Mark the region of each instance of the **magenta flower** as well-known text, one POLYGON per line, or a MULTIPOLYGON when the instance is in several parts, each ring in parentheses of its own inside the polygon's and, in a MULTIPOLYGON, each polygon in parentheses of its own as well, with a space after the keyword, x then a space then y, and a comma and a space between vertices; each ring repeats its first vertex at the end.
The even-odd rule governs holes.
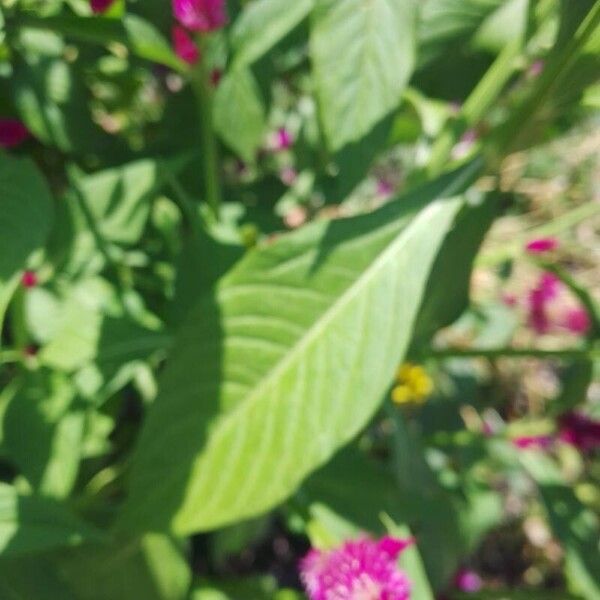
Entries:
POLYGON ((546 435, 540 435, 538 436, 521 436, 511 440, 514 446, 519 449, 539 449, 546 450, 550 448, 553 442, 553 437, 546 435))
POLYGON ((411 544, 413 540, 401 540, 387 536, 378 541, 366 538, 345 542, 341 547, 329 551, 311 550, 301 562, 301 576, 310 600, 410 600, 410 581, 397 565, 398 556, 411 544))
POLYGON ((0 147, 7 148, 12 148, 17 146, 24 142, 29 136, 29 132, 22 122, 18 120, 10 118, 0 118, 0 147))
POLYGON ((294 143, 294 139, 292 133, 288 129, 284 127, 280 127, 272 136, 269 144, 271 149, 276 152, 288 150, 292 147, 294 143))
POLYGON ((588 451, 600 448, 600 421, 591 418, 581 413, 574 412, 565 414, 560 418, 559 423, 560 427, 559 436, 562 441, 571 445, 582 451, 588 451))
POLYGON ((588 313, 583 307, 570 309, 566 314, 564 320, 564 327, 574 334, 581 335, 585 335, 589 330, 592 324, 588 313))
POLYGON ((466 593, 475 593, 481 590, 483 586, 482 578, 474 571, 465 569, 461 569, 456 575, 454 581, 455 587, 459 590, 466 593))
POLYGON ((531 254, 542 254, 548 252, 553 251, 557 249, 559 245, 558 239, 551 237, 546 237, 533 240, 526 245, 526 251, 531 254))
POLYGON ((100 14, 106 12, 111 5, 113 4, 114 0, 90 0, 90 4, 93 14, 100 14))
POLYGON ((227 18, 225 4, 225 0, 173 0, 173 11, 176 18, 182 25, 193 31, 208 32, 216 30, 224 26, 227 22, 227 18))
POLYGON ((28 289, 35 287, 38 283, 38 279, 37 274, 33 271, 25 271, 21 278, 21 282, 22 286, 28 289))
POLYGON ((172 29, 172 39, 175 52, 180 59, 189 64, 192 65, 197 63, 200 57, 200 53, 198 48, 191 37, 185 29, 179 25, 175 25, 172 29))
POLYGON ((530 293, 528 298, 529 306, 529 317, 528 315, 529 324, 537 333, 541 335, 546 333, 550 330, 552 325, 551 320, 547 313, 548 302, 556 298, 560 289, 560 281, 553 273, 543 273, 536 287, 530 293))
POLYGON ((388 180, 384 178, 380 178, 377 182, 377 195, 381 197, 386 199, 392 196, 395 190, 393 184, 388 180))

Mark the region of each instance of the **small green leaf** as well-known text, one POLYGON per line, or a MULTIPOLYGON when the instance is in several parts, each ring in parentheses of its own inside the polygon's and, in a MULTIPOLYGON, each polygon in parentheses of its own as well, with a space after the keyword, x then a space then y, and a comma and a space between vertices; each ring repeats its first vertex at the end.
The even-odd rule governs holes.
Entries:
POLYGON ((274 46, 309 14, 314 5, 314 0, 296 0, 292 3, 287 0, 257 0, 247 5, 243 12, 234 25, 232 32, 232 44, 235 51, 234 66, 239 67, 248 66, 260 58, 274 46))
POLYGON ((413 70, 415 58, 416 3, 412 0, 321 0, 315 9, 310 41, 316 89, 326 136, 332 150, 337 151, 348 143, 358 140, 372 129, 374 125, 400 104, 401 96, 413 70))
POLYGON ((81 458, 85 421, 84 413, 74 407, 74 391, 68 380, 55 373, 46 381, 37 382, 26 380, 26 384, 20 392, 16 394, 9 404, 4 417, 4 441, 7 453, 19 468, 24 476, 38 493, 57 498, 65 498, 71 491, 75 483, 81 458))
POLYGON ((266 122, 265 109, 258 85, 249 69, 239 68, 229 72, 220 83, 215 94, 214 105, 214 126, 224 142, 247 162, 253 162, 257 151, 263 142, 266 131, 266 122))
POLYGON ((13 487, 0 483, 0 553, 4 557, 9 557, 46 550, 46 549, 76 545, 88 541, 101 540, 101 535, 92 527, 80 520, 69 512, 66 507, 55 501, 42 497, 19 495, 13 487))
POLYGON ((7 305, 18 284, 20 275, 26 264, 28 257, 43 246, 52 226, 54 210, 52 197, 46 183, 32 161, 25 159, 13 158, 3 155, 0 159, 0 188, 2 192, 2 207, 0 211, 0 329, 2 324, 7 305))
POLYGON ((102 45, 106 45, 112 42, 119 42, 123 44, 135 55, 141 58, 170 67, 183 72, 187 67, 174 53, 169 44, 155 27, 147 21, 136 15, 128 14, 121 19, 105 18, 93 18, 70 16, 62 16, 39 18, 29 16, 20 18, 15 22, 17 26, 35 29, 49 30, 73 39, 102 45))

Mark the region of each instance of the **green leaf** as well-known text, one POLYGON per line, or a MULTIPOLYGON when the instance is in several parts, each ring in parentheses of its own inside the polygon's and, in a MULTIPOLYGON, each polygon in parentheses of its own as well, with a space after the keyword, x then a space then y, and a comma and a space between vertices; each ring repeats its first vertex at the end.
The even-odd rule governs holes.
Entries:
POLYGON ((430 275, 425 295, 425 300, 421 308, 415 329, 417 337, 425 339, 441 328, 449 325, 459 317, 468 306, 471 275, 475 260, 484 238, 499 212, 498 197, 490 195, 480 198, 478 203, 465 206, 459 214, 442 247, 430 275))
POLYGON ((419 50, 419 63, 423 64, 444 52, 451 42, 458 39, 467 40, 481 25, 486 19, 505 3, 505 0, 429 0, 423 4, 418 30, 419 50))
POLYGON ((189 157, 181 157, 167 161, 149 159, 139 160, 123 166, 102 171, 89 176, 75 177, 73 183, 81 201, 85 203, 103 239, 122 244, 134 244, 141 238, 152 207, 152 202, 171 177, 178 174, 189 162, 189 157))
POLYGON ((247 5, 241 15, 235 23, 231 35, 231 41, 235 51, 234 66, 239 67, 248 66, 263 56, 304 19, 308 16, 314 5, 314 0, 297 0, 291 3, 287 0, 257 0, 247 5))
POLYGON ((87 544, 77 548, 11 559, 0 558, 0 597, 9 600, 119 600, 186 600, 191 578, 185 555, 179 545, 166 536, 151 534, 139 540, 120 540, 102 545, 87 544))
POLYGON ((5 312, 11 297, 18 285, 21 271, 25 268, 28 257, 43 246, 52 226, 53 214, 53 201, 46 183, 32 161, 0 155, 0 188, 2 192, 2 208, 0 212, 0 329, 2 324, 5 312))
POLYGON ((349 441, 373 415, 406 349, 431 266, 461 203, 457 199, 445 200, 461 190, 474 173, 469 169, 443 178, 371 214, 344 220, 318 222, 248 254, 219 284, 215 293, 204 296, 185 322, 161 382, 160 393, 146 421, 132 469, 130 495, 121 519, 121 527, 173 527, 178 533, 205 530, 262 513, 290 495, 306 475, 327 461, 337 449, 349 441))
POLYGON ((35 29, 49 30, 77 40, 103 45, 118 42, 124 45, 135 55, 141 58, 170 67, 183 72, 187 67, 174 53, 169 44, 155 27, 147 21, 136 15, 128 14, 121 19, 105 18, 93 18, 70 16, 62 16, 39 18, 29 16, 20 18, 15 22, 17 26, 35 29))
POLYGON ((225 76, 218 86, 214 100, 214 126, 224 142, 247 162, 253 162, 257 151, 263 142, 266 131, 266 120, 264 104, 256 81, 249 69, 239 68, 231 71, 225 76))
POLYGON ((0 483, 0 553, 4 558, 29 553, 38 552, 51 548, 70 546, 80 544, 85 541, 102 539, 100 534, 91 527, 70 513, 66 507, 55 501, 41 497, 20 495, 12 486, 0 483))
POLYGON ((55 559, 56 569, 74 592, 76 598, 83 600, 131 600, 139 598, 145 600, 183 600, 187 597, 191 576, 185 555, 181 547, 174 541, 166 536, 154 534, 149 534, 138 540, 131 540, 111 545, 90 545, 64 552, 55 559))
POLYGON ((57 498, 65 498, 70 493, 75 483, 81 458, 85 421, 84 413, 74 408, 74 391, 68 380, 54 373, 49 380, 38 383, 30 382, 11 400, 4 417, 4 441, 7 453, 19 468, 25 477, 38 493, 57 498))
POLYGON ((367 134, 377 122, 399 105, 402 93, 412 72, 415 58, 416 3, 412 0, 321 0, 315 10, 310 42, 316 87, 325 133, 331 149, 335 151, 367 134))

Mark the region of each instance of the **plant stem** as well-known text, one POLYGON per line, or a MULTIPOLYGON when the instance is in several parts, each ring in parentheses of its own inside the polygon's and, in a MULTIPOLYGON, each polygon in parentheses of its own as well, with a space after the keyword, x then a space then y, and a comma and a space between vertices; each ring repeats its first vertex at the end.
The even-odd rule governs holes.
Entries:
POLYGON ((432 349, 423 353, 421 358, 440 360, 454 358, 483 358, 488 359, 511 358, 521 358, 525 357, 545 359, 563 359, 567 360, 571 359, 592 358, 600 357, 600 348, 586 347, 582 348, 559 350, 545 350, 529 348, 521 349, 508 348, 488 349, 457 349, 451 348, 438 350, 432 349))
POLYGON ((191 83, 197 99, 199 115, 201 124, 201 143, 205 183, 205 200, 218 220, 222 198, 220 178, 219 154, 218 143, 214 130, 213 121, 213 92, 210 81, 210 76, 202 59, 198 68, 192 75, 191 83))
POLYGON ((574 61, 576 61, 580 52, 585 46, 600 24, 600 2, 596 2, 581 23, 572 37, 566 45, 559 44, 555 49, 553 56, 538 79, 536 87, 531 95, 525 99, 519 108, 513 112, 511 117, 499 132, 495 147, 496 161, 500 161, 504 157, 520 147, 521 140, 526 139, 532 129, 536 127, 535 115, 553 93, 563 85, 564 76, 568 74, 574 61))
POLYGON ((466 100, 458 117, 449 121, 434 144, 428 169, 430 176, 437 176, 442 173, 451 157, 452 150, 463 134, 481 120, 497 98, 516 69, 516 59, 522 50, 522 40, 518 39, 508 44, 502 51, 466 100))

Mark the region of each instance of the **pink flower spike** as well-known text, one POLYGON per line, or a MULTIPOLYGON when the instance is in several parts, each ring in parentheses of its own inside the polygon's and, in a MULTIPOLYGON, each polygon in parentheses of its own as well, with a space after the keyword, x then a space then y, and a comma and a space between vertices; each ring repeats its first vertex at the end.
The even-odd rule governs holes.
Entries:
POLYGON ((208 32, 222 28, 227 22, 227 18, 225 4, 225 0, 172 0, 173 4, 173 11, 176 18, 182 25, 193 31, 208 32))
POLYGON ((172 27, 172 39, 175 52, 179 58, 188 64, 193 65, 199 61, 200 57, 200 53, 198 48, 191 37, 185 29, 178 25, 172 27))
POLYGON ((37 274, 33 271, 25 271, 22 276, 21 283, 24 288, 29 289, 36 287, 38 283, 38 279, 37 274))
POLYGON ((110 7, 113 4, 114 0, 90 0, 90 4, 93 14, 100 14, 106 12, 110 7))
POLYGON ((301 562, 301 577, 310 600, 410 600, 410 583, 407 577, 397 566, 397 557, 412 541, 397 540, 388 536, 379 541, 365 538, 345 542, 341 547, 328 551, 311 550, 301 562))
POLYGON ((564 327, 572 333, 579 335, 584 335, 588 332, 592 325, 590 317, 587 311, 583 308, 575 308, 568 311, 565 317, 564 327))
POLYGON ((550 237, 545 238, 541 238, 533 240, 526 245, 526 251, 531 254, 541 254, 552 251, 556 250, 559 246, 559 242, 556 238, 550 237))
POLYGON ((10 118, 0 118, 0 147, 7 148, 13 148, 23 143, 30 135, 26 127, 18 120, 10 118))
POLYGON ((454 583, 456 588, 465 593, 475 593, 481 590, 483 586, 482 578, 475 572, 471 570, 463 569, 456 574, 454 583))
POLYGON ((512 444, 517 448, 522 450, 527 449, 537 449, 546 450, 551 447, 553 440, 552 436, 543 435, 539 436, 522 436, 512 439, 512 444))

